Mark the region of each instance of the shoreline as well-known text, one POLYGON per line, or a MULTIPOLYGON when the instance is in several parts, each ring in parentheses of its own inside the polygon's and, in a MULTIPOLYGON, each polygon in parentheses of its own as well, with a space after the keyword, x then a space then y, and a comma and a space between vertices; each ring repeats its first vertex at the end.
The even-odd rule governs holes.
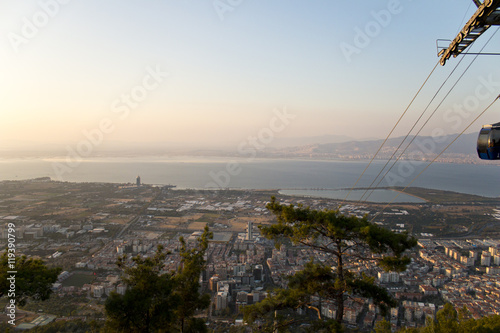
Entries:
MULTIPOLYGON (((102 162, 106 160, 111 161, 116 160, 124 160, 128 161, 135 160, 149 161, 153 162, 190 163, 202 162, 225 163, 232 160, 249 162, 266 161, 300 161, 323 162, 369 162, 371 158, 349 158, 321 156, 294 156, 272 155, 257 156, 248 161, 249 158, 238 154, 202 154, 198 155, 192 154, 147 154, 143 155, 139 154, 131 154, 103 155, 97 154, 91 157, 86 158, 82 158, 82 163, 102 162)), ((9 155, 0 157, 0 163, 27 161, 54 162, 63 161, 68 157, 67 154, 55 153, 57 154, 39 155, 9 155)), ((453 160, 449 158, 443 158, 443 160, 438 160, 433 163, 465 165, 492 165, 487 161, 472 159, 471 160, 460 158, 453 160)), ((428 159, 423 160, 405 159, 401 162, 405 162, 428 163, 428 159)), ((374 161, 379 161, 386 162, 389 158, 375 158, 374 161)))
POLYGON ((279 193, 283 195, 309 197, 335 200, 344 202, 355 203, 384 204, 392 203, 397 204, 421 204, 429 202, 426 199, 400 191, 395 191, 389 188, 377 188, 373 189, 363 188, 357 188, 352 190, 348 189, 280 189, 279 193), (364 191, 362 198, 367 191, 368 190, 373 190, 374 192, 378 191, 379 199, 375 197, 371 200, 365 200, 361 201, 357 197, 344 199, 344 193, 349 192, 350 196, 358 194, 360 191, 364 191), (391 199, 389 198, 385 199, 379 196, 389 195, 389 193, 397 193, 395 192, 406 195, 409 197, 417 199, 422 201, 414 201, 401 197, 398 201, 399 194, 391 199), (341 196, 321 195, 321 192, 326 192, 330 194, 337 193, 341 196), (292 191, 297 193, 287 193, 282 191, 292 191), (310 193, 315 191, 319 195, 312 194, 310 193))
MULTIPOLYGON (((405 192, 404 192, 401 190, 396 189, 392 188, 394 189, 389 189, 395 192, 397 192, 403 194, 409 195, 413 197, 417 198, 424 201, 426 203, 430 202, 431 201, 420 196, 417 196, 417 195, 405 192)), ((410 186, 409 188, 411 188, 410 186)))

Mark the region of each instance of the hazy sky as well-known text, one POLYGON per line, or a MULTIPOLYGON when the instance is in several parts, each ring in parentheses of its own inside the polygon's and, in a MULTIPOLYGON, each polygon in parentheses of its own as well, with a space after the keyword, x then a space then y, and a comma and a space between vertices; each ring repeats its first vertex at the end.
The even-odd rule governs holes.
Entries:
MULTIPOLYGON (((153 0, 147 1, 115 0, 53 0, 25 1, 1 0, 0 8, 0 147, 18 144, 52 143, 73 145, 89 137, 99 144, 110 142, 165 142, 170 144, 221 145, 236 147, 250 136, 285 137, 328 135, 344 135, 363 138, 385 137, 437 61, 436 38, 452 39, 476 8, 471 0, 334 1, 330 0, 153 0)), ((500 57, 483 56, 478 59, 441 108, 425 135, 437 128, 447 133, 457 133, 500 92, 500 57), (467 110, 461 113, 452 107, 469 103, 467 110)), ((460 56, 439 67, 395 135, 404 134, 448 74, 459 61, 460 56)), ((479 131, 481 124, 500 121, 499 107, 495 107, 472 128, 479 131)), ((500 52, 500 32, 484 51, 500 52)), ((492 28, 476 43, 475 50, 482 46, 496 28, 492 28)), ((467 56, 457 71, 461 73, 473 56, 467 56)))

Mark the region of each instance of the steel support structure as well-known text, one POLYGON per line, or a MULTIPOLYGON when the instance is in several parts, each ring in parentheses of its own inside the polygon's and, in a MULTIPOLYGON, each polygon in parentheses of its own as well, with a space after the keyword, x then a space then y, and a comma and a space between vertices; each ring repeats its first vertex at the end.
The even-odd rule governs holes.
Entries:
POLYGON ((478 0, 472 0, 478 8, 474 14, 450 44, 447 49, 442 50, 438 55, 441 56, 440 63, 444 66, 446 62, 451 56, 456 57, 460 54, 479 37, 492 25, 500 25, 500 0, 484 0, 482 3, 478 0))

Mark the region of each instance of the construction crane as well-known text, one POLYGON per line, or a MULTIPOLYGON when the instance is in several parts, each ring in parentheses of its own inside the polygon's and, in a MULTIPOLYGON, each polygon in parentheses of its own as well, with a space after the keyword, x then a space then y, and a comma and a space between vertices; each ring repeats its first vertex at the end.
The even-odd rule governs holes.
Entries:
POLYGON ((461 53, 487 30, 493 25, 500 25, 500 0, 483 0, 483 3, 479 0, 472 0, 477 7, 476 11, 455 38, 451 42, 447 48, 440 51, 437 55, 441 57, 440 64, 444 66, 446 62, 451 56, 456 57, 461 54, 461 53))

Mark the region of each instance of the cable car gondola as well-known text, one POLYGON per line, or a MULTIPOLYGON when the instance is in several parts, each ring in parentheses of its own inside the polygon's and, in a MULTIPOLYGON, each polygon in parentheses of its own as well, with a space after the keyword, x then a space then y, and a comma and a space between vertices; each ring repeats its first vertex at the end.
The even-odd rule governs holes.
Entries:
POLYGON ((495 160, 500 159, 500 122, 494 124, 488 125, 484 125, 480 131, 477 142, 477 150, 479 158, 487 160, 495 160))

